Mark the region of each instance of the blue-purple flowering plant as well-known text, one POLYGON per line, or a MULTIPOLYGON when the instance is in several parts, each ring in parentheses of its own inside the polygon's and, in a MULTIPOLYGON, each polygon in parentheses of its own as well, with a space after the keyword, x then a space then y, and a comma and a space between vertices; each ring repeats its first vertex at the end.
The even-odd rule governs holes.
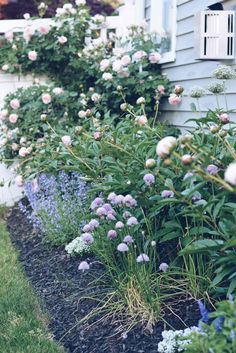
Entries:
POLYGON ((82 221, 86 212, 86 203, 88 186, 82 179, 81 175, 74 172, 69 174, 62 171, 56 176, 48 174, 42 174, 38 176, 38 178, 26 183, 24 187, 25 194, 29 202, 29 206, 26 206, 21 203, 21 209, 32 223, 34 227, 41 231, 45 235, 45 239, 49 241, 53 244, 65 244, 70 240, 76 238, 80 233, 83 225, 82 221))

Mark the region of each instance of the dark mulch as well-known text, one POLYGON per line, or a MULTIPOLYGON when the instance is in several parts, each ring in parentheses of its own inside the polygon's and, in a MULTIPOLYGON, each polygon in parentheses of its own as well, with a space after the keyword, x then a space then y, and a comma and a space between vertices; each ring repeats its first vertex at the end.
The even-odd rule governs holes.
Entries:
MULTIPOLYGON (((87 289, 87 293, 90 294, 97 290, 91 287, 91 281, 101 275, 103 271, 102 267, 99 263, 95 263, 90 270, 84 274, 77 270, 80 260, 77 258, 69 258, 63 248, 50 248, 42 242, 40 234, 35 233, 27 220, 22 214, 16 206, 12 211, 8 219, 8 228, 13 243, 19 251, 19 257, 27 275, 38 295, 44 301, 50 322, 49 329, 53 334, 56 340, 60 341, 65 348, 66 352, 77 353, 157 353, 157 347, 158 343, 161 339, 161 333, 163 329, 163 324, 159 324, 155 327, 152 335, 145 334, 141 329, 137 328, 128 333, 127 339, 122 338, 121 335, 114 335, 118 326, 110 321, 93 325, 89 324, 87 327, 75 324, 95 307, 95 303, 91 300, 84 300, 80 301, 81 295, 81 290, 87 289)), ((192 301, 180 301, 176 312, 189 327, 198 323, 199 315, 197 304, 192 301)), ((175 315, 170 315, 167 320, 177 329, 184 328, 181 322, 175 315)), ((93 319, 98 320, 99 316, 93 319)))

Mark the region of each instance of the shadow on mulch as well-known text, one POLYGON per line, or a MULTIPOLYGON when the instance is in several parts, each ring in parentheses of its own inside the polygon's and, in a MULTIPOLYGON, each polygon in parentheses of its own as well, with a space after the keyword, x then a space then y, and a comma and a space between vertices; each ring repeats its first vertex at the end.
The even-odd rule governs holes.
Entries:
MULTIPOLYGON (((127 339, 122 339, 121 334, 115 335, 117 324, 110 322, 101 322, 97 325, 88 324, 84 326, 75 324, 97 306, 92 300, 84 300, 80 301, 82 290, 86 290, 88 295, 96 292, 96 288, 91 288, 91 281, 103 274, 102 266, 96 263, 92 267, 86 274, 83 274, 77 269, 81 259, 68 257, 64 248, 50 248, 42 242, 42 237, 34 232, 31 225, 16 206, 12 211, 8 218, 8 229, 13 243, 19 251, 19 258, 29 279, 38 295, 44 302, 50 320, 49 329, 56 340, 63 344, 66 352, 75 353, 157 353, 158 342, 162 339, 161 334, 163 327, 162 323, 157 324, 152 335, 147 335, 137 328, 128 333, 127 339)), ((192 301, 180 301, 177 313, 188 327, 195 325, 199 319, 199 312, 197 304, 192 301)), ((168 319, 172 326, 178 329, 185 328, 177 316, 172 315, 168 319)), ((97 316, 94 321, 100 319, 97 316)))

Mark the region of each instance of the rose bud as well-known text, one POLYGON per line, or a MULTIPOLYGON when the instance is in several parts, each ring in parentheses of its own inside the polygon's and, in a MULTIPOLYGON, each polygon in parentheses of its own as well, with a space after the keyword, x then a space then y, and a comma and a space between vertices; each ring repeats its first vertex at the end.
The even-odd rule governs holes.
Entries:
POLYGON ((192 163, 192 156, 187 154, 185 155, 183 155, 181 159, 182 164, 184 165, 188 165, 192 163))
POLYGON ((230 119, 228 114, 225 113, 221 113, 223 114, 220 114, 219 118, 222 123, 222 124, 226 124, 229 123, 230 119))

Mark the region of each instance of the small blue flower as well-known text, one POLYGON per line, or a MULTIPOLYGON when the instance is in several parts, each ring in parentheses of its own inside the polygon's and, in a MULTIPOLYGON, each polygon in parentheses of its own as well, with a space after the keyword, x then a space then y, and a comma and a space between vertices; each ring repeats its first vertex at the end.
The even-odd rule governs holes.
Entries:
POLYGON ((224 317, 219 317, 214 321, 214 325, 217 333, 220 333, 222 331, 222 327, 225 319, 224 317))
POLYGON ((202 301, 200 300, 198 300, 198 304, 201 316, 201 321, 204 323, 208 323, 209 321, 209 313, 206 307, 202 301))

